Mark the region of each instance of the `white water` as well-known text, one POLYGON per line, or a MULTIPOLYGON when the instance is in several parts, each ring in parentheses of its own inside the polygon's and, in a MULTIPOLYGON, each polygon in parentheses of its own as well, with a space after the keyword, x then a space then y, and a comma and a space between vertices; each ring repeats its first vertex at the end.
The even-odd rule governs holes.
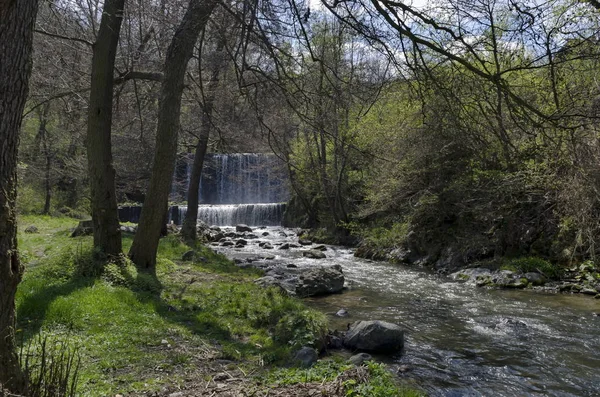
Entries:
POLYGON ((379 319, 401 324, 407 331, 405 350, 402 355, 377 358, 408 366, 410 370, 399 375, 406 380, 412 380, 426 389, 429 395, 446 397, 475 396, 600 397, 600 315, 600 301, 584 296, 561 294, 545 294, 529 291, 483 289, 452 281, 447 278, 414 268, 355 258, 350 248, 327 246, 326 259, 316 260, 303 257, 302 252, 311 246, 284 250, 278 249, 283 243, 297 243, 296 231, 282 228, 256 229, 261 238, 248 240, 248 245, 241 247, 215 246, 216 250, 234 258, 262 257, 269 256, 274 259, 261 261, 267 266, 293 264, 300 267, 324 264, 338 264, 342 266, 349 288, 341 294, 310 298, 307 303, 329 314, 331 328, 345 329, 348 322, 369 319, 379 319), (347 309, 351 317, 341 318, 332 315, 341 308, 347 309), (260 248, 259 243, 267 240, 274 249, 260 248))
MULTIPOLYGON (((198 220, 207 223, 208 225, 225 226, 229 226, 239 224, 246 224, 250 226, 276 226, 281 224, 282 219, 286 203, 268 203, 266 204, 248 204, 226 205, 200 205, 198 208, 198 220)), ((179 215, 179 219, 182 220, 187 212, 187 206, 178 206, 179 215)))

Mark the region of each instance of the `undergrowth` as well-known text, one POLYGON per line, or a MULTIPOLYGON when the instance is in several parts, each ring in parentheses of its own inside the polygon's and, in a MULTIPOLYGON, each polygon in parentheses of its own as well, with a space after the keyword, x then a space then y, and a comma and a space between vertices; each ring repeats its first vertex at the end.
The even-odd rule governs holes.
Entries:
POLYGON ((559 265, 553 264, 543 259, 535 257, 521 257, 523 258, 507 259, 500 269, 515 271, 522 273, 534 272, 538 272, 550 278, 555 279, 560 277, 562 273, 562 269, 559 265))
POLYGON ((400 386, 384 364, 368 361, 364 367, 356 367, 345 362, 330 360, 321 360, 310 368, 278 368, 265 374, 262 379, 265 384, 290 385, 311 383, 338 382, 343 390, 345 396, 358 397, 421 397, 423 393, 400 386))

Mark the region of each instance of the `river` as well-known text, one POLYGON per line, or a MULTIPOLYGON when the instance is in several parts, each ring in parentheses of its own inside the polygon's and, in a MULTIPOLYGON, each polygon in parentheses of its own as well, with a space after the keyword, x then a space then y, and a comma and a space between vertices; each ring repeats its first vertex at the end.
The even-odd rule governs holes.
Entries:
POLYGON ((218 251, 235 258, 270 256, 275 258, 264 260, 265 264, 294 264, 298 266, 311 266, 336 263, 342 265, 348 288, 340 294, 307 299, 308 304, 328 314, 331 328, 346 329, 348 323, 359 320, 376 319, 397 323, 406 329, 406 344, 402 354, 381 359, 408 366, 409 370, 399 376, 413 380, 432 396, 600 396, 600 315, 600 301, 585 296, 541 293, 537 292, 483 289, 456 282, 420 269, 354 258, 352 248, 327 246, 326 259, 315 260, 302 257, 302 251, 310 247, 281 250, 277 248, 285 242, 298 242, 294 231, 277 227, 254 229, 258 239, 251 239, 245 248, 213 247, 218 251), (350 318, 338 318, 332 314, 341 308, 348 310, 350 318), (275 249, 263 249, 258 246, 259 241, 269 241, 275 249))

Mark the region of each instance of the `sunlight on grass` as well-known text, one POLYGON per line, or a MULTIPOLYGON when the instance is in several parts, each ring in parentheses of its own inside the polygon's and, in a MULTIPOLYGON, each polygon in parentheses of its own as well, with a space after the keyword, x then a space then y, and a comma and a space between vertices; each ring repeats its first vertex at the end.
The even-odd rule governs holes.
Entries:
MULTIPOLYGON (((65 218, 21 217, 20 225, 36 224, 39 234, 19 233, 20 247, 27 269, 17 295, 18 318, 21 337, 24 343, 40 334, 58 336, 79 348, 82 361, 79 377, 79 391, 84 395, 101 396, 138 390, 152 390, 167 382, 172 382, 198 364, 195 357, 206 355, 264 364, 288 358, 292 349, 305 344, 319 343, 326 329, 325 316, 306 307, 300 301, 284 296, 275 290, 261 288, 250 282, 258 275, 255 270, 242 270, 222 256, 203 246, 194 246, 199 262, 180 262, 181 255, 191 249, 174 236, 161 239, 157 269, 157 278, 138 272, 131 262, 106 264, 102 270, 93 259, 90 237, 70 238, 69 231, 78 221, 65 218)), ((131 242, 131 235, 123 237, 125 248, 131 242)))

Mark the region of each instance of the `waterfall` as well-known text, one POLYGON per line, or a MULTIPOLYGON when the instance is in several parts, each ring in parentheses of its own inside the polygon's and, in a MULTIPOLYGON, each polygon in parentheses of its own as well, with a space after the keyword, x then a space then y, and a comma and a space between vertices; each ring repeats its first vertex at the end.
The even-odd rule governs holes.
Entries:
MULTIPOLYGON (((199 191, 200 206, 198 212, 198 219, 211 225, 225 226, 242 223, 254 226, 276 226, 281 224, 285 207, 283 203, 289 200, 288 180, 287 172, 281 160, 273 154, 261 153, 235 153, 231 154, 206 154, 199 191)), ((171 201, 184 201, 188 189, 193 159, 186 155, 181 155, 175 170, 171 201)), ((169 209, 169 220, 177 224, 181 224, 187 211, 187 207, 180 206, 169 209)), ((139 216, 137 211, 124 213, 121 219, 133 219, 136 223, 139 216)))
POLYGON ((289 198, 289 193, 287 187, 287 176, 280 160, 272 154, 256 153, 237 153, 233 154, 211 154, 206 156, 200 187, 200 204, 249 204, 286 202, 289 198))
MULTIPOLYGON (((210 225, 225 226, 243 223, 252 226, 276 226, 281 225, 286 205, 289 195, 286 172, 281 161, 274 154, 254 153, 236 153, 234 154, 210 154, 206 156, 200 187, 200 204, 198 210, 198 219, 210 225)), ((193 159, 185 158, 186 161, 180 162, 175 173, 172 194, 181 196, 181 191, 185 192, 189 185, 191 163, 193 159)), ((138 223, 141 212, 141 206, 119 207, 119 217, 122 222, 138 223)), ((183 206, 174 206, 169 208, 168 221, 181 225, 188 207, 183 206)))

